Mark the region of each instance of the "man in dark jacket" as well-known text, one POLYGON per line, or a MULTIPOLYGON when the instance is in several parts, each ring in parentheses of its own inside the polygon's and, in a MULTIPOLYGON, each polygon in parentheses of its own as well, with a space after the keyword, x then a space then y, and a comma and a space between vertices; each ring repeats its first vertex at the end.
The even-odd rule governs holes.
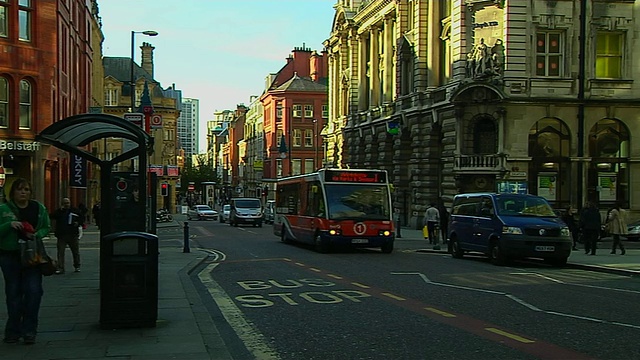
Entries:
POLYGON ((73 264, 76 273, 80 271, 79 238, 79 234, 80 228, 85 221, 79 209, 71 208, 71 202, 69 198, 63 198, 61 202, 61 207, 55 211, 52 217, 54 223, 55 235, 57 239, 57 249, 58 269, 57 274, 64 274, 65 270, 65 251, 68 244, 73 256, 73 264))
POLYGON ((599 211, 593 202, 588 201, 580 214, 579 226, 583 235, 585 246, 585 254, 596 255, 597 242, 600 236, 601 222, 601 216, 599 211))

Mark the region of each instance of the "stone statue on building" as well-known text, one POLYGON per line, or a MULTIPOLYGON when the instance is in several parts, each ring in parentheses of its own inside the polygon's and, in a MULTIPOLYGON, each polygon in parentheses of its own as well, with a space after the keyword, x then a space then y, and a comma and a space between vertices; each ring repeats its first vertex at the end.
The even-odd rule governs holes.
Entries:
POLYGON ((485 43, 484 38, 481 38, 479 43, 474 46, 473 50, 467 54, 466 65, 466 77, 478 80, 489 79, 498 77, 502 77, 504 66, 504 51, 505 51, 502 40, 497 39, 493 47, 489 48, 485 43))

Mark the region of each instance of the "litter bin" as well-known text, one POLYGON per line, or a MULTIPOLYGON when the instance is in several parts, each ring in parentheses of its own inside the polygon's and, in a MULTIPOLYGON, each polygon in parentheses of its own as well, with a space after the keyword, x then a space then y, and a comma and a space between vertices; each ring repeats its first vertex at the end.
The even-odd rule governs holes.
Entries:
POLYGON ((142 232, 126 231, 107 235, 102 239, 101 246, 103 253, 101 257, 101 291, 100 324, 103 329, 156 327, 158 300, 158 237, 153 234, 142 232))

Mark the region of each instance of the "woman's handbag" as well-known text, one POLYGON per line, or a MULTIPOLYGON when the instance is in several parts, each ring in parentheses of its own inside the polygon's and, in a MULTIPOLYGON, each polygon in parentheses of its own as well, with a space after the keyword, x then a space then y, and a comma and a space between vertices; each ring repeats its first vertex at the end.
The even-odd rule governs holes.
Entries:
POLYGON ((55 261, 47 255, 46 257, 46 261, 42 263, 39 265, 41 272, 43 276, 50 276, 55 274, 57 270, 57 262, 55 261))

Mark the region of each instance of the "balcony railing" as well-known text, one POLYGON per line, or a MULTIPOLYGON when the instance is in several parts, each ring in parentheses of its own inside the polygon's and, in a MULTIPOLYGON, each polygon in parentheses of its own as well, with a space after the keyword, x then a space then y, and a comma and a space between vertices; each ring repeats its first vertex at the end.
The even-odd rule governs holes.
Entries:
POLYGON ((488 155, 456 155, 454 163, 454 171, 461 173, 499 173, 505 171, 506 155, 502 154, 490 154, 488 155))

